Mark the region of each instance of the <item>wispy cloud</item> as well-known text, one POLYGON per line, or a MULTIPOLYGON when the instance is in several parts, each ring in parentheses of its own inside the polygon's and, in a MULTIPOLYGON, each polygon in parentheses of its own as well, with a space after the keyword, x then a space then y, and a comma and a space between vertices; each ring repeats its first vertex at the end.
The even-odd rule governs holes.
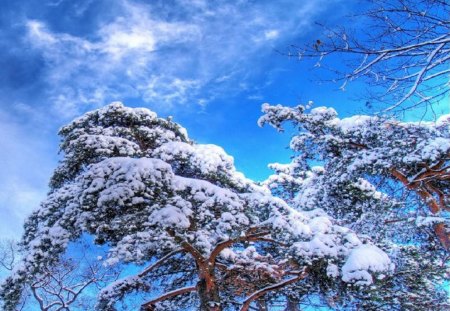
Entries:
MULTIPOLYGON (((330 2, 323 0, 299 1, 221 1, 191 0, 157 1, 124 0, 114 1, 85 1, 53 0, 38 7, 23 1, 18 8, 11 4, 6 4, 5 14, 0 16, 0 25, 10 25, 0 30, 0 60, 4 74, 0 76, 0 138, 0 166, 3 170, 0 176, 0 207, 3 217, 0 221, 0 237, 20 234, 19 229, 22 221, 45 195, 47 182, 52 170, 56 165, 57 128, 82 112, 115 100, 144 104, 160 112, 176 113, 177 108, 206 113, 211 102, 235 94, 243 94, 242 98, 254 101, 262 101, 262 89, 271 81, 255 84, 255 78, 269 77, 274 68, 265 71, 265 63, 270 61, 274 48, 290 43, 307 31, 316 14, 330 2), (35 14, 33 10, 42 10, 35 14)), ((221 122, 224 116, 216 114, 208 119, 215 118, 221 122)))
POLYGON ((48 155, 48 146, 44 139, 43 133, 39 131, 32 133, 20 123, 11 120, 11 116, 0 112, 0 148, 3 152, 0 155, 0 166, 2 170, 0 181, 0 209, 2 214, 0 228, 0 237, 18 238, 21 233, 18 229, 26 216, 30 213, 32 209, 38 207, 40 201, 44 198, 47 186, 48 177, 55 162, 55 157, 48 155))
POLYGON ((311 22, 318 10, 318 0, 306 3, 293 1, 284 8, 289 13, 277 14, 275 6, 269 2, 256 4, 240 1, 235 2, 185 1, 180 0, 170 6, 140 3, 129 0, 123 0, 117 8, 115 18, 106 18, 100 25, 85 37, 53 31, 45 22, 38 20, 27 20, 27 41, 42 54, 47 66, 46 77, 47 91, 56 111, 64 115, 71 115, 92 105, 101 105, 110 100, 137 98, 161 110, 170 110, 178 105, 199 104, 204 105, 219 92, 229 92, 228 85, 239 79, 244 80, 254 69, 253 64, 272 51, 274 45, 301 33, 311 22))

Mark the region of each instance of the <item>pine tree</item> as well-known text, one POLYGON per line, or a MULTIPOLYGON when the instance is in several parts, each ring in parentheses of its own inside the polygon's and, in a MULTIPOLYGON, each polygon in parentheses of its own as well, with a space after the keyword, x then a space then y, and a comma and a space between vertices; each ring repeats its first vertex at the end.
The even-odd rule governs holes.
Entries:
MULTIPOLYGON (((303 106, 289 107, 264 105, 260 124, 269 124, 282 131, 283 122, 292 122, 296 130, 289 145, 295 154, 290 164, 272 164, 275 174, 269 177, 264 184, 276 195, 284 198, 299 210, 310 210, 319 206, 344 225, 384 248, 396 264, 396 272, 390 277, 385 277, 380 287, 353 288, 318 275, 318 280, 310 284, 324 299, 325 303, 332 307, 336 305, 374 310, 422 310, 437 307, 448 308, 447 293, 443 287, 446 277, 450 242, 449 221, 448 217, 450 193, 450 115, 441 116, 437 122, 401 122, 388 118, 361 115, 340 119, 334 109, 322 107, 308 110, 303 106)), ((292 291, 301 297, 313 293, 307 286, 292 291)))
POLYGON ((58 264, 57 259, 65 250, 69 242, 79 240, 83 234, 91 234, 97 243, 109 246, 109 254, 104 264, 128 264, 147 265, 142 271, 111 283, 100 292, 97 310, 114 310, 117 302, 132 292, 143 292, 146 297, 160 293, 156 298, 146 300, 142 305, 143 310, 180 310, 195 306, 202 310, 214 311, 239 308, 245 311, 268 293, 304 280, 317 263, 343 268, 342 278, 348 282, 371 284, 375 275, 387 273, 393 268, 388 256, 376 246, 363 242, 350 230, 335 224, 322 210, 316 209, 305 212, 295 210, 284 201, 271 195, 265 188, 256 185, 235 170, 232 158, 218 146, 197 144, 190 140, 182 127, 170 120, 158 118, 155 113, 143 108, 128 108, 119 103, 114 103, 101 109, 90 112, 61 129, 63 159, 52 177, 48 197, 26 222, 22 245, 25 256, 12 275, 2 284, 1 293, 5 310, 13 310, 24 288, 50 266, 58 264), (356 264, 354 260, 364 254, 368 258, 356 264))

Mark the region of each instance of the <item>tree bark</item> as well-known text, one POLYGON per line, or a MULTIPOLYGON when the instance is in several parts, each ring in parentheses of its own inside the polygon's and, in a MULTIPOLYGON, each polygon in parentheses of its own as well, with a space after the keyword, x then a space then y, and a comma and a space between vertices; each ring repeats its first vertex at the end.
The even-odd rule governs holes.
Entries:
POLYGON ((257 291, 248 297, 244 302, 240 310, 241 311, 248 311, 252 302, 261 298, 266 294, 271 291, 274 291, 294 283, 303 279, 308 275, 307 272, 307 268, 303 268, 305 269, 301 272, 295 274, 298 276, 285 280, 284 280, 276 284, 269 286, 266 287, 257 291))
POLYGON ((161 301, 163 301, 171 298, 175 296, 180 295, 191 292, 196 291, 196 287, 184 287, 186 288, 181 288, 164 294, 161 296, 154 299, 143 304, 142 303, 141 310, 144 311, 154 311, 155 309, 155 304, 161 301))
POLYGON ((288 297, 287 300, 287 304, 285 310, 286 311, 300 311, 299 305, 299 301, 296 299, 288 297))
POLYGON ((269 310, 267 304, 266 300, 263 298, 259 298, 257 301, 257 307, 259 311, 267 311, 269 310))
POLYGON ((200 302, 200 311, 221 311, 222 309, 220 301, 220 294, 218 286, 215 278, 213 274, 209 271, 200 274, 200 279, 197 284, 197 290, 200 302))
MULTIPOLYGON (((448 210, 448 206, 442 195, 438 201, 427 188, 427 182, 422 182, 421 179, 425 177, 432 177, 436 178, 440 174, 444 174, 445 170, 438 171, 445 162, 441 161, 436 165, 428 169, 423 173, 418 175, 411 181, 401 172, 394 168, 390 169, 391 174, 398 180, 408 189, 416 192, 419 197, 423 200, 428 207, 431 213, 435 215, 442 211, 448 210)), ((433 227, 435 234, 446 251, 450 251, 450 233, 444 223, 436 223, 433 227)), ((445 178, 448 178, 447 174, 445 178)), ((437 193, 439 197, 439 191, 437 193)))

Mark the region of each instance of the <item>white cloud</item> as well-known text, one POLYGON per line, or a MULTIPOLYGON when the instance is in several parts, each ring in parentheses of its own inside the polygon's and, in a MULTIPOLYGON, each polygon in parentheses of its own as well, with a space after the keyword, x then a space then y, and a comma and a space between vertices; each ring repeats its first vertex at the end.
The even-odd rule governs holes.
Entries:
MULTIPOLYGON (((56 131, 55 124, 60 124, 88 109, 116 100, 136 98, 159 110, 174 110, 181 104, 184 108, 192 105, 201 112, 211 100, 224 94, 243 91, 253 93, 248 99, 260 100, 258 89, 249 80, 262 61, 272 53, 272 47, 285 42, 291 42, 307 29, 318 8, 324 8, 325 0, 317 0, 309 2, 292 0, 280 4, 276 1, 259 2, 233 1, 175 0, 170 7, 164 1, 158 2, 161 6, 157 8, 155 2, 139 4, 130 0, 111 1, 111 12, 99 12, 100 23, 84 35, 54 31, 51 23, 41 20, 26 20, 27 45, 38 51, 45 62, 45 74, 39 77, 45 84, 43 97, 53 106, 41 105, 30 100, 25 103, 17 104, 1 99, 8 104, 0 108, 0 166, 2 170, 0 181, 0 236, 18 236, 23 219, 34 209, 45 196, 49 176, 56 163, 56 137, 48 136, 44 129, 51 129, 52 136, 56 131), (6 109, 13 110, 20 121, 12 121, 11 116, 3 114, 6 109)), ((87 11, 90 1, 83 1, 76 9, 76 15, 82 15, 87 11)), ((57 6, 65 0, 52 4, 57 6)))
POLYGON ((48 32, 45 28, 44 24, 38 21, 32 20, 31 20, 26 23, 26 25, 30 34, 30 37, 34 39, 34 43, 43 44, 54 44, 56 40, 53 35, 48 32))
POLYGON ((19 239, 22 233, 21 227, 25 219, 30 214, 32 210, 38 207, 40 202, 45 198, 45 190, 41 189, 25 184, 21 181, 17 180, 16 182, 10 182, 0 189, 0 201, 4 205, 1 209, 2 219, 0 222, 0 238, 6 238, 19 239))
POLYGON ((138 87, 142 94, 143 101, 159 103, 157 102, 159 101, 171 106, 166 108, 171 108, 172 103, 182 104, 186 104, 193 92, 196 93, 201 85, 201 82, 197 80, 184 80, 177 78, 168 78, 157 76, 152 76, 147 82, 147 83, 138 87))
POLYGON ((112 55, 117 59, 121 59, 124 53, 131 50, 135 49, 139 49, 141 51, 149 52, 154 51, 155 45, 155 39, 149 31, 140 32, 134 30, 130 33, 123 31, 119 31, 110 36, 109 35, 103 50, 112 55))
POLYGON ((231 84, 237 85, 255 69, 255 64, 265 55, 272 53, 272 47, 267 45, 268 40, 272 45, 297 35, 307 28, 319 7, 317 3, 323 0, 304 2, 292 1, 280 12, 280 4, 264 3, 250 3, 245 1, 212 3, 207 1, 190 1, 180 0, 171 6, 156 7, 151 4, 139 4, 129 0, 121 0, 115 19, 106 20, 85 37, 53 32, 41 21, 31 20, 27 22, 28 38, 32 45, 41 52, 48 66, 48 91, 57 112, 63 115, 73 115, 89 106, 102 105, 111 100, 130 98, 138 98, 161 110, 199 102, 200 97, 203 106, 219 92, 228 92, 227 87, 231 84))
POLYGON ((275 39, 279 37, 279 31, 275 30, 269 30, 264 32, 265 37, 267 40, 271 40, 275 39))
POLYGON ((96 44, 97 50, 104 52, 116 60, 121 60, 125 56, 130 55, 134 57, 139 56, 133 64, 142 66, 152 59, 147 58, 151 52, 166 45, 175 45, 184 42, 188 42, 198 38, 199 31, 197 26, 182 22, 168 22, 153 18, 148 9, 144 6, 131 3, 123 0, 122 4, 123 14, 111 23, 107 23, 101 26, 98 31, 98 35, 100 39, 96 44))
MULTIPOLYGON (((28 31, 27 36, 28 42, 39 51, 47 64, 47 73, 45 79, 47 85, 48 99, 52 104, 53 113, 61 119, 69 119, 92 106, 101 105, 112 98, 121 100, 123 96, 140 97, 148 101, 170 105, 175 101, 182 103, 187 101, 188 93, 198 88, 198 80, 177 77, 175 68, 157 69, 161 74, 152 74, 148 67, 154 66, 162 57, 155 58, 153 52, 157 49, 170 43, 181 43, 190 41, 196 34, 195 27, 181 23, 158 21, 151 18, 148 12, 139 10, 137 6, 124 6, 125 10, 124 16, 116 18, 114 22, 101 25, 90 38, 55 32, 44 21, 28 20, 25 25, 28 31)), ((16 102, 0 108, 0 150, 0 166, 2 170, 0 177, 0 237, 18 238, 22 233, 22 223, 32 210, 38 207, 41 200, 45 198, 49 176, 56 165, 57 141, 49 138, 42 123, 48 122, 54 125, 56 120, 46 115, 50 107, 16 102), (35 125, 35 129, 28 128, 27 123, 35 125), (9 109, 15 116, 5 111, 9 109)), ((51 132, 55 136, 56 128, 52 125, 51 132)), ((2 97, 2 102, 8 101, 2 97)))
MULTIPOLYGON (((45 143, 46 133, 40 130, 30 133, 21 122, 12 122, 10 116, 0 111, 0 148, 2 151, 0 155, 1 176, 0 181, 0 237, 18 238, 22 233, 22 224, 25 218, 30 214, 32 210, 38 207, 40 202, 45 196, 47 188, 47 184, 51 170, 55 166, 56 159, 52 156, 49 157, 47 153, 47 143, 45 143)), ((18 108, 26 114, 27 107, 22 106, 18 108)))
POLYGON ((247 96, 247 99, 255 101, 258 101, 259 102, 264 100, 264 97, 262 95, 258 94, 255 94, 247 96))

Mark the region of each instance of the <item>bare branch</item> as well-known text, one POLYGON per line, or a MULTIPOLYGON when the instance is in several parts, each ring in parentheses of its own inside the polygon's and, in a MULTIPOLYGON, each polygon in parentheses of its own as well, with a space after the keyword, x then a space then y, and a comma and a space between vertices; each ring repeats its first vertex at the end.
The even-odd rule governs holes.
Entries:
MULTIPOLYGON (((433 105, 449 93, 448 81, 445 77, 449 72, 447 63, 449 59, 450 41, 450 3, 443 1, 430 1, 395 0, 391 1, 376 0, 371 3, 372 9, 357 16, 365 25, 351 32, 342 27, 329 28, 319 24, 323 28, 326 39, 318 40, 313 45, 307 44, 302 47, 293 46, 300 58, 316 58, 320 60, 323 69, 330 70, 336 77, 329 80, 334 81, 344 80, 343 85, 358 79, 366 80, 373 95, 370 99, 388 106, 380 111, 384 113, 425 105, 433 105), (347 67, 343 72, 335 68, 331 68, 323 64, 333 54, 339 54, 347 67)), ((361 21, 357 20, 355 24, 361 21)))
POLYGON ((248 311, 252 302, 259 298, 263 296, 267 293, 271 291, 274 291, 287 286, 303 279, 307 276, 306 268, 301 272, 300 272, 294 277, 264 288, 259 290, 248 297, 244 302, 240 310, 241 311, 248 311))
POLYGON ((161 301, 163 301, 172 298, 172 297, 196 291, 197 290, 195 286, 191 286, 189 287, 182 288, 172 291, 168 292, 152 300, 147 302, 142 305, 142 309, 148 311, 152 311, 153 309, 153 305, 161 301))
POLYGON ((149 273, 153 270, 161 265, 171 257, 173 257, 172 256, 184 251, 183 249, 178 249, 171 252, 164 256, 160 259, 142 271, 137 275, 140 277, 142 277, 149 273))
POLYGON ((222 251, 226 248, 236 243, 247 241, 260 241, 265 236, 271 233, 269 232, 271 231, 263 231, 263 232, 248 234, 253 231, 255 230, 249 230, 246 235, 234 239, 228 240, 218 244, 211 253, 211 254, 208 260, 210 264, 210 265, 214 266, 216 258, 220 253, 222 251))

